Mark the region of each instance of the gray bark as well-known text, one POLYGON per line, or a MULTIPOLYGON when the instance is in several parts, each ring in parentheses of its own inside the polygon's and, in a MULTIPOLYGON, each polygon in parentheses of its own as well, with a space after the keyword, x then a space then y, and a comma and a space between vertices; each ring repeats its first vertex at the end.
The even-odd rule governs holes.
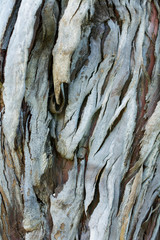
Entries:
POLYGON ((160 136, 160 4, 158 0, 151 1, 141 0, 132 1, 124 0, 17 0, 0 0, 0 109, 1 113, 0 124, 0 222, 0 240, 38 239, 69 240, 142 240, 156 240, 160 239, 160 136))

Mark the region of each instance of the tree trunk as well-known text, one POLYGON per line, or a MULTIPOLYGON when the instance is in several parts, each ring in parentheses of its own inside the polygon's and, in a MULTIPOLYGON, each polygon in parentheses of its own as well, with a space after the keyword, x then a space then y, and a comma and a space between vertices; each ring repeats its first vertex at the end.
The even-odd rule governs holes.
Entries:
POLYGON ((158 0, 138 0, 134 1, 122 0, 1 0, 0 5, 0 108, 1 112, 0 127, 1 131, 0 172, 0 240, 18 240, 22 239, 33 240, 47 239, 58 240, 156 240, 160 239, 160 153, 160 20, 160 4, 158 0))

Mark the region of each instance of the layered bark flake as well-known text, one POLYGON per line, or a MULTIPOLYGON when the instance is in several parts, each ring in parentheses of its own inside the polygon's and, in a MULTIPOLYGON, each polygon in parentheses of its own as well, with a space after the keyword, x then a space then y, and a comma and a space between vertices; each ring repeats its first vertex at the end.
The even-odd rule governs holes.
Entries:
POLYGON ((138 0, 134 1, 120 0, 0 0, 0 7, 0 240, 45 240, 156 240, 160 239, 160 112, 160 4, 158 0, 138 0))

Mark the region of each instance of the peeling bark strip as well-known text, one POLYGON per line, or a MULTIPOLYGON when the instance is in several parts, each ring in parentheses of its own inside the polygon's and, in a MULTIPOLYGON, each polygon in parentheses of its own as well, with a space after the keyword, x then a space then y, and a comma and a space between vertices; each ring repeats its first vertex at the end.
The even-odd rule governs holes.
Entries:
POLYGON ((29 1, 22 1, 19 10, 17 20, 14 27, 14 30, 8 45, 6 61, 4 72, 5 81, 4 84, 4 91, 3 96, 5 107, 5 112, 3 120, 3 130, 8 141, 12 148, 16 132, 17 126, 18 126, 20 110, 22 101, 24 96, 25 88, 25 80, 26 70, 30 46, 33 38, 34 32, 34 26, 36 18, 36 13, 42 3, 42 0, 38 0, 34 1, 34 4, 31 0, 29 1), (30 11, 31 3, 32 5, 32 11, 30 11), (8 127, 9 124, 10 130, 8 127))
POLYGON ((31 240, 35 239, 68 240, 139 240, 143 239, 160 240, 160 153, 160 53, 160 4, 158 0, 147 1, 143 0, 132 1, 124 0, 23 0, 1 0, 0 7, 0 144, 0 240, 31 240))
POLYGON ((59 97, 60 93, 60 87, 61 83, 69 83, 70 81, 70 62, 72 55, 76 48, 80 40, 81 32, 81 28, 82 22, 86 14, 89 9, 89 1, 87 0, 69 0, 67 7, 61 20, 60 21, 58 36, 58 39, 53 51, 53 74, 55 93, 56 100, 59 105, 60 103, 59 97))

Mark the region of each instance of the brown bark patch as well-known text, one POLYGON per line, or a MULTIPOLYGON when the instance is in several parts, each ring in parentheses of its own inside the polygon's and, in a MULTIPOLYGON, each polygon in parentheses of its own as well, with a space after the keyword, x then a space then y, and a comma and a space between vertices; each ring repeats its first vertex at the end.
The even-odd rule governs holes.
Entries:
POLYGON ((54 236, 56 240, 61 236, 61 235, 60 231, 57 231, 57 232, 54 236))

